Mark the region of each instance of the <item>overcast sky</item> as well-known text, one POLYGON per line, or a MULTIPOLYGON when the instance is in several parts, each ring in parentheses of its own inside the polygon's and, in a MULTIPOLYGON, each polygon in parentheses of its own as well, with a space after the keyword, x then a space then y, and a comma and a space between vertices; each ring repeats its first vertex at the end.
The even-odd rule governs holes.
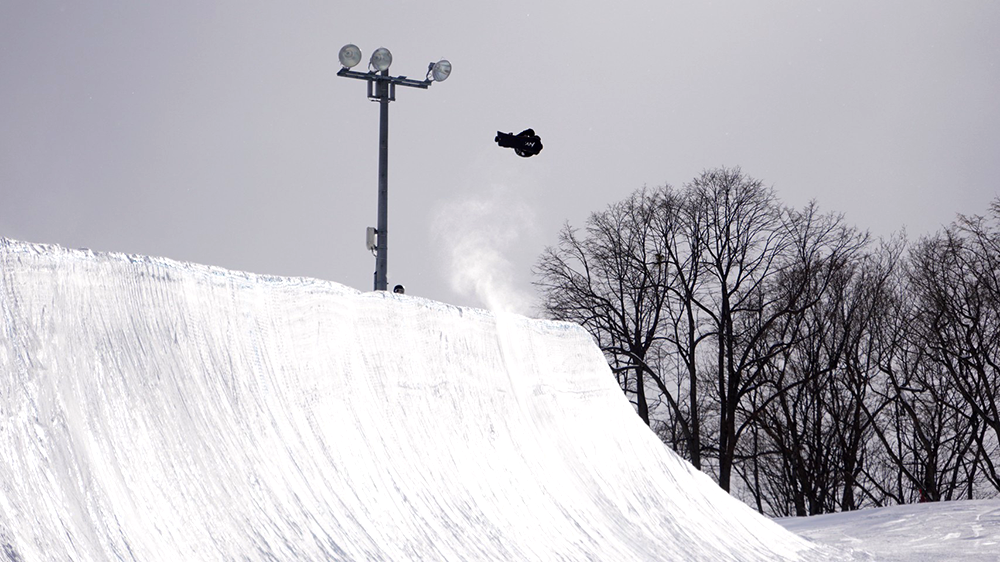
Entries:
POLYGON ((391 74, 422 78, 429 62, 447 57, 455 67, 449 79, 426 90, 399 88, 389 111, 389 284, 404 283, 409 293, 461 305, 504 307, 527 312, 534 296, 529 269, 566 220, 580 226, 588 215, 644 185, 683 184, 708 167, 734 166, 774 187, 783 202, 798 207, 815 198, 823 210, 844 213, 848 222, 882 236, 905 228, 911 238, 933 232, 961 213, 984 213, 1000 188, 1000 2, 992 1, 593 1, 205 2, 60 2, 0 0, 0 236, 35 242, 160 256, 273 275, 318 277, 371 291, 375 260, 364 246, 365 228, 376 222, 378 105, 367 100, 365 82, 337 77, 337 52, 346 42, 360 46, 365 61, 379 45, 393 51, 391 74), (543 153, 525 160, 492 142, 497 130, 515 132, 531 127, 543 138, 543 153))

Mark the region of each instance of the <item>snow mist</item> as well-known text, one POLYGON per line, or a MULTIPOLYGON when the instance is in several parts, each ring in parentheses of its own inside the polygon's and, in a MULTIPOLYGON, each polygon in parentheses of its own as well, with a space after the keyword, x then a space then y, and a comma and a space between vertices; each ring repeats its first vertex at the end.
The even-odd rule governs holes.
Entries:
POLYGON ((505 255, 533 226, 534 211, 525 201, 501 186, 493 186, 488 193, 480 193, 443 204, 432 223, 433 232, 446 257, 449 283, 453 290, 464 296, 477 299, 484 307, 494 311, 512 312, 527 315, 531 308, 531 295, 515 287, 513 265, 505 255))

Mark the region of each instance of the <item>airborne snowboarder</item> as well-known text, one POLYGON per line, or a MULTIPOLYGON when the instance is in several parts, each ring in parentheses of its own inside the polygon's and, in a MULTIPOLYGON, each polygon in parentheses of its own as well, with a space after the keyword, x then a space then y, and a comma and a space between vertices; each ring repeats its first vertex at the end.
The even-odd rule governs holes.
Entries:
POLYGON ((522 157, 529 157, 538 154, 543 148, 540 137, 536 135, 533 129, 529 128, 516 135, 512 133, 505 133, 498 131, 495 140, 500 147, 513 148, 516 154, 522 157))

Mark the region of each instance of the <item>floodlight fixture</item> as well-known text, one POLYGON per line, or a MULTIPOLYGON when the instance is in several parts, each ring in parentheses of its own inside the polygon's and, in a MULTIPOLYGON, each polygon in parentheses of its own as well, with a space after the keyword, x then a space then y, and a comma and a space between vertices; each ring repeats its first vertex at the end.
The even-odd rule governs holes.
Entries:
POLYGON ((376 70, 381 72, 387 70, 390 66, 392 62, 392 56, 390 51, 386 48, 380 47, 373 52, 370 61, 370 65, 376 70))
POLYGON ((349 69, 354 67, 361 62, 362 56, 360 49, 355 44, 347 44, 341 48, 338 57, 342 66, 349 69))
POLYGON ((428 76, 437 82, 442 82, 447 79, 451 72, 452 66, 448 60, 443 59, 435 63, 430 63, 428 71, 428 76))
POLYGON ((379 144, 377 226, 368 228, 366 235, 366 247, 375 252, 376 262, 374 277, 374 290, 379 291, 387 290, 388 215, 387 211, 388 193, 388 107, 390 102, 395 101, 396 86, 426 89, 435 82, 440 82, 447 79, 452 69, 451 63, 444 59, 428 64, 427 73, 423 80, 408 78, 404 76, 390 76, 388 70, 392 62, 391 52, 383 47, 376 49, 370 58, 368 72, 361 72, 350 69, 359 64, 362 58, 361 51, 356 45, 348 44, 340 49, 339 58, 342 68, 337 72, 338 76, 366 81, 368 88, 368 99, 379 103, 379 144))

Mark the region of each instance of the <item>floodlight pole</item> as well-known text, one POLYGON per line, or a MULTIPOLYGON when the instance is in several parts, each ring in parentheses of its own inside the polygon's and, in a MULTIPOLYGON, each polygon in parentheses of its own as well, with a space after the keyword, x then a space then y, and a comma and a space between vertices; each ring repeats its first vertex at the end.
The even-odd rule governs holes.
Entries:
MULTIPOLYGON (((389 84, 380 80, 377 84, 377 94, 380 108, 379 131, 378 189, 376 267, 374 274, 374 291, 387 291, 387 240, 388 236, 387 219, 388 191, 388 150, 389 84)), ((381 76, 388 77, 388 70, 383 70, 381 76)))
POLYGON ((379 102, 380 108, 379 133, 378 205, 377 220, 376 269, 374 275, 374 291, 387 291, 387 240, 388 236, 387 217, 388 191, 388 103, 395 100, 395 85, 427 89, 433 81, 429 78, 422 81, 409 79, 404 76, 392 77, 387 69, 380 72, 372 71, 365 73, 353 71, 347 68, 343 68, 336 74, 340 76, 364 80, 368 81, 368 96, 370 100, 379 102))

